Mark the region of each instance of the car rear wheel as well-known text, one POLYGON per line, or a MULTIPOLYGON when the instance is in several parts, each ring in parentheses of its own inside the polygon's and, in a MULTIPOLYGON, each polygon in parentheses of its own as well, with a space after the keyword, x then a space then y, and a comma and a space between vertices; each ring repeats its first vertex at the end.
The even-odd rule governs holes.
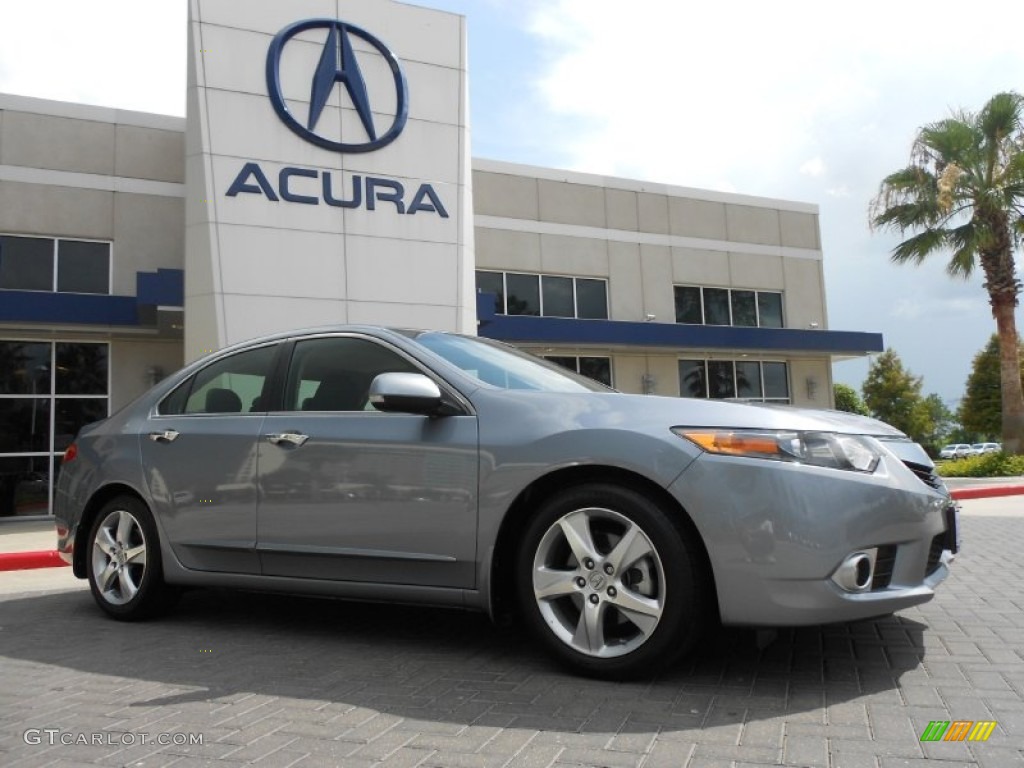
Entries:
POLYGON ((628 488, 603 484, 589 484, 564 491, 547 500, 528 527, 517 560, 517 588, 521 609, 534 632, 561 661, 583 673, 612 678, 635 677, 670 663, 694 646, 706 624, 707 597, 702 570, 692 541, 683 527, 675 524, 666 510, 644 495, 628 488))
POLYGON ((93 596, 99 606, 112 617, 122 620, 136 620, 150 617, 169 607, 177 595, 176 591, 164 584, 158 537, 151 513, 144 503, 135 497, 126 495, 110 500, 99 512, 90 531, 88 542, 88 579, 93 596))

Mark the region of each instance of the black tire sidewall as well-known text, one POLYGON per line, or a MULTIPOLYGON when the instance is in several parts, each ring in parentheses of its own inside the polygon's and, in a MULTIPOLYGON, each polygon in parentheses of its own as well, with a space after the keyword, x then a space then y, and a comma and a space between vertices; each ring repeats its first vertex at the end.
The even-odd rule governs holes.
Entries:
POLYGON ((139 499, 128 495, 117 497, 104 504, 91 525, 87 543, 88 551, 85 558, 89 585, 95 601, 109 615, 117 619, 129 621, 148 618, 163 608, 165 591, 162 574, 162 564, 159 541, 155 523, 147 506, 139 499), (103 521, 113 512, 119 510, 127 511, 137 520, 145 538, 146 554, 146 568, 137 593, 130 601, 121 605, 111 603, 104 599, 96 582, 92 561, 93 549, 97 533, 103 521))
POLYGON ((645 495, 632 489, 609 484, 592 483, 564 490, 545 501, 527 527, 516 558, 515 580, 518 603, 525 621, 532 631, 562 663, 583 674, 616 679, 635 677, 652 672, 673 662, 697 642, 706 624, 706 600, 698 562, 685 527, 675 524, 663 507, 645 495), (626 655, 608 658, 591 657, 569 647, 551 631, 537 605, 533 589, 533 565, 537 549, 544 535, 555 522, 570 512, 587 507, 604 508, 621 514, 639 526, 651 541, 661 560, 665 578, 665 604, 657 628, 643 645, 626 655))

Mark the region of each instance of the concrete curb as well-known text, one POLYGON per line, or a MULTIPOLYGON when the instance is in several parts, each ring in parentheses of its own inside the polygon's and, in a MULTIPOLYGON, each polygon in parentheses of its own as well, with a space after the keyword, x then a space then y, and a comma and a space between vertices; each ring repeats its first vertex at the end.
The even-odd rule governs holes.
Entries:
POLYGON ((1005 485, 1003 486, 979 487, 972 487, 956 489, 951 491, 951 496, 957 500, 966 500, 999 497, 1003 497, 1013 495, 1024 495, 1024 485, 1005 485))
POLYGON ((0 572, 5 571, 23 570, 40 568, 66 566, 68 565, 59 555, 56 550, 39 551, 0 553, 0 572))

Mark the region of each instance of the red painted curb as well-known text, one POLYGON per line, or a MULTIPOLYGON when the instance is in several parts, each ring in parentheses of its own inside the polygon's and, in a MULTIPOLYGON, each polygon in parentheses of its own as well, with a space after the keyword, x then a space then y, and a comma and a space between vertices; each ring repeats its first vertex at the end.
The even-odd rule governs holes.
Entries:
POLYGON ((5 553, 0 553, 0 571, 11 571, 64 566, 68 565, 59 555, 55 549, 54 550, 40 551, 5 553))
POLYGON ((1009 496, 1012 495, 1024 495, 1024 485, 1009 485, 1007 486, 975 487, 955 489, 951 491, 952 498, 959 500, 963 500, 1009 496))

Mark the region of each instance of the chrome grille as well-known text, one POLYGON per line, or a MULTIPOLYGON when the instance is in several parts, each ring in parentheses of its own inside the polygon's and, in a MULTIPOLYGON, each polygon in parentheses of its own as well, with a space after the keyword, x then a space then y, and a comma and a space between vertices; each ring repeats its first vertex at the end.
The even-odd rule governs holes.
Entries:
POLYGON ((885 589, 889 587, 893 574, 893 570, 896 558, 897 549, 897 545, 885 545, 877 548, 875 563, 871 586, 871 591, 885 589))
POLYGON ((907 461, 903 462, 923 483, 936 490, 944 490, 945 486, 941 477, 935 473, 934 468, 924 465, 907 461))
POLYGON ((925 575, 929 576, 937 570, 940 564, 940 559, 946 543, 947 534, 945 531, 933 537, 929 552, 925 575))

